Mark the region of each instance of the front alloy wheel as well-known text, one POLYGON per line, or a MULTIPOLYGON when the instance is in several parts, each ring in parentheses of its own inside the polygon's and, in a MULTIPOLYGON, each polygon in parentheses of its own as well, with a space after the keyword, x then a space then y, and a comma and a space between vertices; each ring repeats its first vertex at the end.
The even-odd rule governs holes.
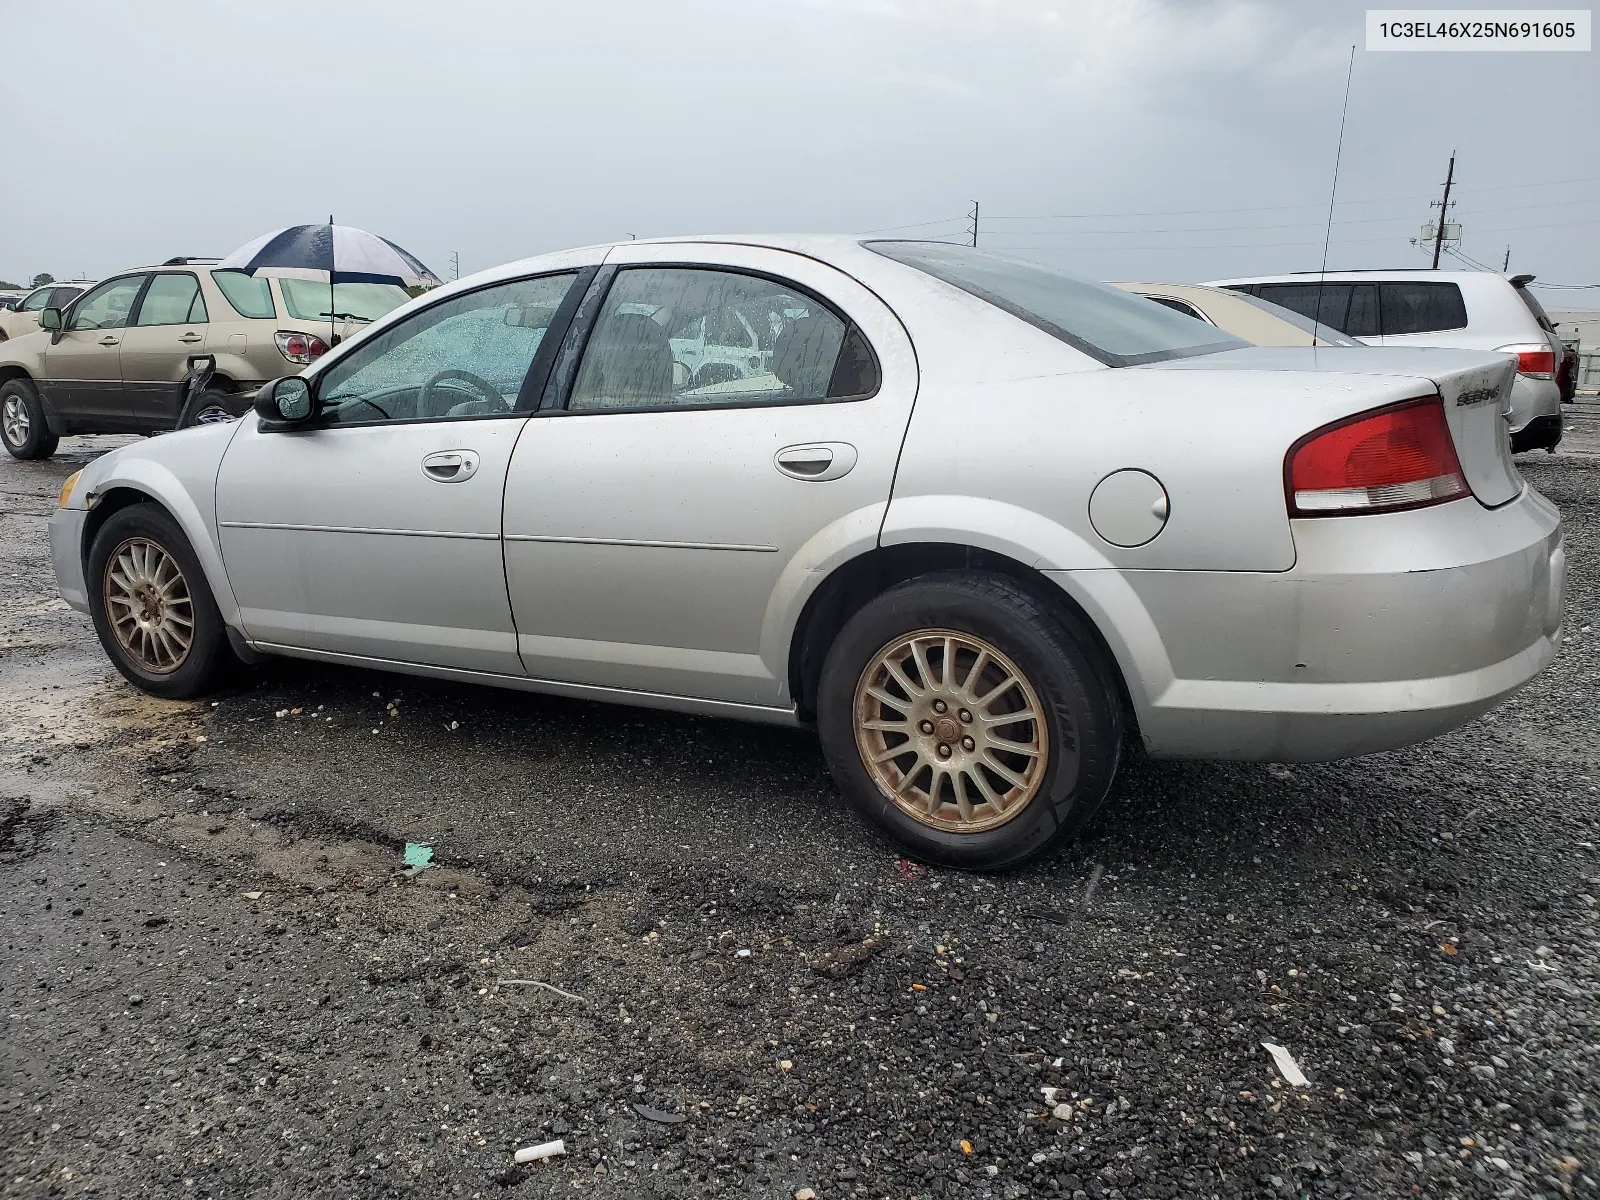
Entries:
POLYGON ((131 537, 119 544, 108 558, 104 574, 103 593, 109 624, 122 650, 141 669, 153 675, 168 675, 182 667, 190 652, 194 635, 194 606, 187 581, 177 560, 156 542, 142 537, 131 537))
MULTIPOLYGON (((997 827, 1021 813, 1038 791, 1050 759, 1049 735, 1036 691, 1016 665, 987 639, 953 629, 922 630, 894 640, 875 655, 861 675, 856 689, 855 722, 857 747, 872 779, 908 817, 932 828, 958 833, 973 833, 997 827)), ((1074 754, 1069 743, 1060 752, 1074 754)))
POLYGON ((25 403, 20 395, 13 394, 6 397, 3 405, 0 409, 0 428, 8 445, 20 447, 27 443, 32 425, 25 403))
POLYGON ((91 613, 97 636, 115 666, 131 682, 150 694, 172 699, 188 699, 205 693, 215 684, 232 656, 228 647, 227 632, 197 555, 180 526, 168 512, 153 503, 140 503, 113 512, 96 533, 87 558, 85 576, 90 586, 91 613))

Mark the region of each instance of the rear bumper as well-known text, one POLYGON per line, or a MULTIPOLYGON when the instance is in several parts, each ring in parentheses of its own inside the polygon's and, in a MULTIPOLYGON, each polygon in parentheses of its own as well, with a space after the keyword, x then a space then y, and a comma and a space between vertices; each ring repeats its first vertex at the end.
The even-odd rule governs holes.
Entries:
POLYGON ((1514 437, 1529 427, 1532 422, 1545 417, 1560 417, 1560 388, 1555 380, 1534 379, 1518 373, 1513 378, 1509 408, 1511 429, 1514 437))
POLYGON ((1554 449, 1562 440, 1563 426, 1562 416, 1558 414, 1534 417, 1524 428, 1511 433, 1511 450, 1516 453, 1539 449, 1554 449))
POLYGON ((1296 566, 1285 573, 1146 571, 1054 572, 1106 634, 1124 672, 1148 751, 1156 756, 1316 762, 1398 748, 1447 732, 1493 708, 1550 664, 1560 643, 1565 562, 1559 513, 1545 499, 1527 487, 1519 498, 1491 512, 1472 499, 1408 513, 1295 521, 1296 566))

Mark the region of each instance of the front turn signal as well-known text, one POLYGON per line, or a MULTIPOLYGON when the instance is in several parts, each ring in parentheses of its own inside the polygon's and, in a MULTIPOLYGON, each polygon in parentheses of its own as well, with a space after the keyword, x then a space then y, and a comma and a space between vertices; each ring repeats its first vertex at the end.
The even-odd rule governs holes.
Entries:
POLYGON ((75 472, 66 479, 61 488, 58 499, 58 507, 64 508, 68 506, 80 477, 82 470, 75 472))

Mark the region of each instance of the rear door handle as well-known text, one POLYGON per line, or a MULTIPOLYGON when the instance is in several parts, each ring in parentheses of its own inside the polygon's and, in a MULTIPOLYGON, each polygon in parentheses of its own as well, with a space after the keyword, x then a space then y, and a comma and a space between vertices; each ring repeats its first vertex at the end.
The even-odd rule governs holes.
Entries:
POLYGON ((786 447, 778 451, 774 458, 775 465, 780 472, 799 480, 817 482, 837 479, 848 473, 857 462, 858 454, 853 444, 838 442, 826 442, 786 447))
POLYGON ((178 339, 181 343, 190 344, 198 343, 203 340, 202 336, 194 333, 186 333, 178 339))
POLYGON ((434 481, 444 483, 460 482, 470 478, 475 474, 480 464, 480 457, 476 452, 469 450, 451 450, 431 453, 424 457, 421 463, 423 474, 434 481))

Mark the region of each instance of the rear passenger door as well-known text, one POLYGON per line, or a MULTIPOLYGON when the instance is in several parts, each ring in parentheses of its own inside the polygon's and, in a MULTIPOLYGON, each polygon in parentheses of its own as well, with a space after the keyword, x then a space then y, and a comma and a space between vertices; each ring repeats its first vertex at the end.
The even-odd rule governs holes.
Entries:
POLYGON ((164 272, 153 275, 131 324, 123 333, 121 364, 125 401, 132 418, 143 432, 174 428, 182 399, 182 382, 188 371, 188 357, 204 350, 208 316, 197 277, 191 272, 164 272))
POLYGON ((584 304, 541 411, 527 424, 511 462, 505 497, 504 542, 507 579, 523 666, 533 677, 573 684, 712 699, 742 705, 781 706, 787 694, 789 604, 840 554, 877 541, 918 381, 910 342, 889 309, 856 281, 814 260, 773 250, 726 245, 627 246, 613 251, 584 304), (712 383, 679 357, 680 333, 704 318, 704 328, 776 328, 770 356, 725 364, 740 374, 712 383))

